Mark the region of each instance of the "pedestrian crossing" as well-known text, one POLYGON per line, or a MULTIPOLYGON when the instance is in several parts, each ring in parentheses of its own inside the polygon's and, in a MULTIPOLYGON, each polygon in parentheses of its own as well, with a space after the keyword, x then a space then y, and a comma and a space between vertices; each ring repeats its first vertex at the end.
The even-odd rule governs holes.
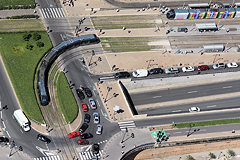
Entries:
POLYGON ((66 17, 66 15, 63 9, 64 8, 42 8, 40 9, 39 10, 39 11, 42 17, 47 19, 48 18, 62 18, 66 17))
POLYGON ((120 128, 122 131, 126 131, 126 129, 131 128, 136 128, 135 122, 133 121, 121 121, 123 122, 118 122, 118 124, 120 128))
POLYGON ((91 160, 93 156, 97 156, 99 160, 102 156, 103 152, 103 150, 99 150, 99 153, 96 155, 91 152, 93 151, 89 151, 81 152, 79 154, 80 160, 91 160))
POLYGON ((60 156, 56 155, 52 156, 48 156, 42 157, 34 158, 34 160, 61 160, 60 156))

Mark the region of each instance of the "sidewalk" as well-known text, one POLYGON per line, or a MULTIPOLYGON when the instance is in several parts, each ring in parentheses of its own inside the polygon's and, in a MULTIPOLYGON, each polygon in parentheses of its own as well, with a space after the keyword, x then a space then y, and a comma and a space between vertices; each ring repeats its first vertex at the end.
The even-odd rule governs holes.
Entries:
POLYGON ((1 146, 0 151, 0 156, 1 154, 0 160, 30 160, 34 159, 32 158, 27 154, 23 152, 25 151, 19 151, 18 148, 14 148, 13 147, 12 152, 8 145, 4 145, 6 146, 1 146), (11 154, 11 155, 9 158, 10 152, 11 154))

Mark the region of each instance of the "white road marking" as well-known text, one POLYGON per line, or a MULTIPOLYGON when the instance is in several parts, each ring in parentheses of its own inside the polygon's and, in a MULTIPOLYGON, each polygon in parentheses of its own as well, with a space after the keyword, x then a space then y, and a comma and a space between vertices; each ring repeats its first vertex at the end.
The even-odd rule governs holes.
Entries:
POLYGON ((23 133, 22 129, 19 130, 23 133))
POLYGON ((183 132, 175 132, 175 134, 178 134, 183 132))
POLYGON ((206 129, 200 129, 200 131, 206 131, 206 129))
POLYGON ((161 98, 163 96, 153 96, 155 97, 151 97, 154 98, 161 98))
POLYGON ((189 91, 191 92, 186 92, 189 93, 195 93, 199 91, 189 91))
POLYGON ((1 120, 2 118, 2 111, 0 112, 1 114, 1 120))
POLYGON ((221 87, 224 88, 232 88, 232 86, 224 86, 226 87, 221 87))
POLYGON ((91 145, 84 151, 86 151, 91 150, 89 149, 93 146, 91 145))
POLYGON ((5 129, 6 127, 5 122, 3 121, 2 122, 5 129))
POLYGON ((6 131, 7 134, 10 139, 11 137, 8 131, 6 131))
POLYGON ((171 111, 174 112, 181 112, 183 110, 177 110, 175 111, 171 111))
POLYGON ((212 106, 207 106, 207 108, 212 108, 217 106, 215 105, 210 105, 212 106))

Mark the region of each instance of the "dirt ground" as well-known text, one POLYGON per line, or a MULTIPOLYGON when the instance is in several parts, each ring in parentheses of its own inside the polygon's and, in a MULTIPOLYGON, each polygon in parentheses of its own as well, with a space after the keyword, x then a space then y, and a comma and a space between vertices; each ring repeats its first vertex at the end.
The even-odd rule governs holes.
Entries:
POLYGON ((224 150, 224 149, 239 148, 240 146, 240 140, 234 140, 230 141, 227 141, 210 143, 200 144, 188 145, 182 146, 168 147, 162 148, 148 149, 141 152, 136 156, 134 160, 143 160, 155 158, 159 158, 173 156, 179 155, 188 154, 211 151, 224 150))

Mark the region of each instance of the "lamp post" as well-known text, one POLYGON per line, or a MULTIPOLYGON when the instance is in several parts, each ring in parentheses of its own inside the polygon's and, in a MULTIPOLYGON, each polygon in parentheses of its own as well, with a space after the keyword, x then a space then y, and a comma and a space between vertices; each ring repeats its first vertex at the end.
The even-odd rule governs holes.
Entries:
POLYGON ((125 142, 124 141, 125 136, 128 131, 128 128, 126 126, 125 130, 121 143, 125 142))
POLYGON ((194 123, 190 123, 189 126, 190 127, 188 132, 187 137, 191 135, 190 132, 192 127, 196 126, 195 125, 194 123))
POLYGON ((105 104, 107 102, 107 98, 109 93, 112 89, 112 87, 107 87, 107 92, 104 102, 105 104))
POLYGON ((151 61, 152 62, 154 62, 154 60, 149 60, 145 61, 148 63, 147 69, 149 69, 151 61))
POLYGON ((12 156, 12 151, 15 146, 15 142, 13 140, 10 145, 10 150, 11 148, 9 155, 9 157, 12 156))
POLYGON ((92 65, 91 64, 92 59, 95 54, 95 52, 96 51, 92 50, 92 54, 90 58, 90 60, 88 66, 92 65))

